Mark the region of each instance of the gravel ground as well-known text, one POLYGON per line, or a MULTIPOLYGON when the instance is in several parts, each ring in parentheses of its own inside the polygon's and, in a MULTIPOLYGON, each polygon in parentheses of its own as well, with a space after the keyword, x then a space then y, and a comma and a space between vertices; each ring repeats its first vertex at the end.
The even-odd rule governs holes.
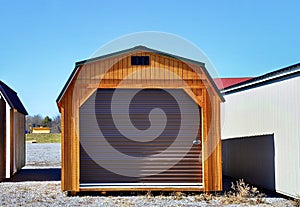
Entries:
POLYGON ((26 146, 26 167, 60 167, 61 163, 61 144, 59 143, 27 143, 26 146))
MULTIPOLYGON (((0 183, 0 206, 147 206, 220 206, 249 206, 252 202, 240 204, 233 204, 225 205, 227 200, 226 200, 225 196, 195 195, 182 195, 178 194, 162 195, 155 195, 155 196, 146 194, 128 195, 121 195, 121 194, 112 196, 90 195, 87 194, 73 197, 68 197, 65 192, 61 192, 60 181, 60 144, 27 144, 27 166, 13 177, 10 181, 6 182, 0 183)), ((278 195, 265 197, 262 203, 254 205, 252 206, 293 206, 293 202, 287 199, 279 197, 278 195)), ((231 182, 225 179, 224 183, 231 182)))
MULTIPOLYGON (((145 207, 160 206, 164 207, 167 206, 220 206, 247 206, 251 204, 238 204, 223 205, 224 201, 222 196, 216 197, 211 200, 206 201, 199 196, 183 196, 181 197, 173 195, 165 196, 149 196, 145 195, 125 196, 113 196, 89 195, 69 197, 65 193, 61 192, 59 181, 54 181, 32 182, 11 183, 0 183, 0 191, 2 199, 0 203, 0 206, 74 206, 147 206, 145 207)), ((291 201, 281 198, 266 198, 262 204, 252 206, 293 206, 291 201)))

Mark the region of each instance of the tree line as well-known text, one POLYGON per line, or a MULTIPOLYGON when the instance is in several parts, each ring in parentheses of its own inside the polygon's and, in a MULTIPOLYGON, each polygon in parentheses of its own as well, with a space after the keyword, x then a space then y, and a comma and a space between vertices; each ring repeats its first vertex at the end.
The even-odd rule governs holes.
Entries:
POLYGON ((59 115, 57 115, 51 118, 48 116, 43 117, 40 114, 31 116, 30 115, 26 116, 26 129, 28 133, 31 133, 33 127, 49 127, 52 134, 53 133, 61 133, 61 116, 59 115))

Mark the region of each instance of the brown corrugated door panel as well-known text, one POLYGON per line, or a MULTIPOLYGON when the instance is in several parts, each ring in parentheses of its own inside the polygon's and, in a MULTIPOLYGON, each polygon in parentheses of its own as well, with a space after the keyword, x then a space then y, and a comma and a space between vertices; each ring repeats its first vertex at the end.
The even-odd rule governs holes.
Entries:
POLYGON ((5 156, 6 150, 5 152, 6 145, 5 147, 6 131, 6 104, 2 97, 0 100, 0 181, 5 178, 5 171, 6 167, 5 156))
POLYGON ((193 140, 201 140, 201 127, 195 132, 193 125, 185 121, 185 126, 181 128, 182 122, 182 111, 184 111, 184 118, 192 120, 200 119, 200 109, 197 105, 183 90, 177 89, 145 89, 141 90, 129 89, 118 89, 118 96, 114 98, 115 89, 98 89, 80 108, 80 183, 180 183, 202 184, 202 153, 201 144, 193 144, 193 140), (151 113, 158 108, 165 113, 166 121, 163 130, 159 132, 155 130, 151 131, 151 125, 157 127, 162 124, 162 114, 151 113), (157 137, 149 140, 145 139, 144 134, 138 131, 148 130, 151 134, 159 133, 157 137), (128 104, 125 100, 133 94, 135 94, 130 103, 127 111, 120 107, 128 104), (181 110, 177 100, 180 99, 180 104, 184 106, 185 110, 181 110), (117 124, 112 113, 116 113, 118 116, 117 124), (195 113, 188 108, 196 108, 199 113, 195 113), (180 134, 180 142, 176 137, 180 134), (111 104, 117 101, 117 105, 111 104), (129 125, 132 124, 135 128, 129 125), (173 97, 174 93, 176 98, 173 97))

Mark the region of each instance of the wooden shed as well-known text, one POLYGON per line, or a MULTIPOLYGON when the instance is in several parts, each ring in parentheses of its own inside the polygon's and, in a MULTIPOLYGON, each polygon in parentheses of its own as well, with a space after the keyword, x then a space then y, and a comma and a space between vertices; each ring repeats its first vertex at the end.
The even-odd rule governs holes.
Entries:
POLYGON ((22 168, 25 164, 25 117, 27 114, 27 112, 17 95, 17 93, 0 80, 0 181, 4 179, 9 178, 15 173, 22 168))
POLYGON ((220 127, 220 104, 223 98, 206 69, 203 63, 141 46, 128 49, 82 61, 76 63, 71 75, 57 99, 57 104, 62 117, 62 190, 74 193, 82 191, 129 191, 133 190, 200 191, 217 191, 222 190, 222 181, 220 127), (161 134, 155 135, 159 130, 152 130, 151 126, 159 128, 163 126, 161 134), (157 108, 161 109, 165 114, 167 120, 164 124, 164 117, 157 108), (126 103, 127 98, 132 97, 133 102, 126 103), (121 117, 114 120, 114 116, 121 117), (148 139, 154 135, 155 139, 148 139), (191 109, 196 109, 195 114, 191 109))
POLYGON ((49 127, 33 127, 32 129, 32 133, 35 134, 49 134, 51 131, 49 127))

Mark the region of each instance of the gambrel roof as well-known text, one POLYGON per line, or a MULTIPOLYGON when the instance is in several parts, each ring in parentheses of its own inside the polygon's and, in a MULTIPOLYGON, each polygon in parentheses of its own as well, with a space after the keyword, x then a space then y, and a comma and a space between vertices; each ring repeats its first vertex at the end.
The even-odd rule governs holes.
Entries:
POLYGON ((225 100, 219 90, 212 78, 205 67, 205 63, 204 63, 186 58, 172 54, 167 53, 149 48, 144 46, 137 46, 135 47, 116 52, 97 57, 80 61, 75 63, 75 67, 68 80, 64 86, 56 101, 57 103, 60 102, 63 96, 69 85, 77 73, 78 69, 83 65, 86 63, 97 61, 103 59, 112 57, 120 55, 137 51, 142 51, 149 52, 176 59, 185 62, 198 65, 203 69, 203 71, 208 79, 212 85, 215 91, 218 95, 221 101, 225 101, 225 100))

